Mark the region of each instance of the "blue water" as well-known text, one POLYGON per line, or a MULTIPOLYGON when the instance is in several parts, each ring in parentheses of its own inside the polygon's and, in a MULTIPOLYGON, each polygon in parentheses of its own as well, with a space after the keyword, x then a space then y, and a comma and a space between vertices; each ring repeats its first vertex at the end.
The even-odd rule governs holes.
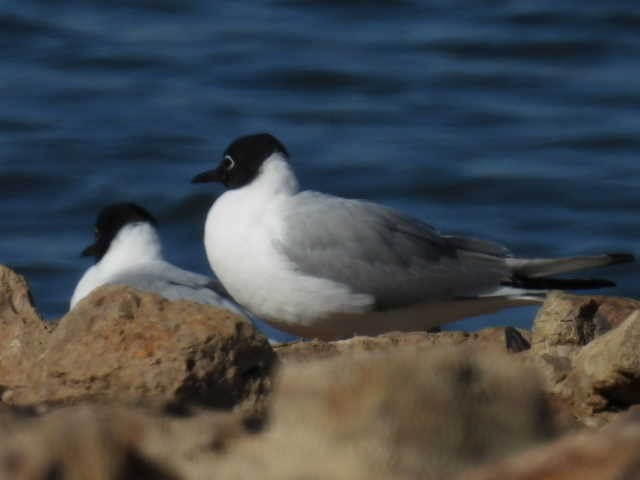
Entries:
MULTIPOLYGON (((97 210, 112 201, 133 200, 150 209, 160 221, 167 257, 181 266, 204 273, 209 271, 201 241, 205 213, 219 189, 188 184, 194 174, 217 165, 222 149, 237 135, 268 130, 283 140, 291 152, 303 186, 345 196, 367 198, 405 210, 449 233, 462 233, 500 241, 520 255, 566 255, 610 251, 639 252, 640 226, 640 3, 631 1, 401 1, 306 0, 272 1, 136 0, 4 1, 0 5, 0 260, 28 278, 39 309, 47 319, 63 315, 75 284, 90 262, 78 255, 91 240, 97 210)), ((607 293, 640 297, 639 268, 632 265, 596 272, 620 283, 607 293)), ((534 312, 530 309, 461 323, 464 329, 503 323, 529 326, 534 312)))

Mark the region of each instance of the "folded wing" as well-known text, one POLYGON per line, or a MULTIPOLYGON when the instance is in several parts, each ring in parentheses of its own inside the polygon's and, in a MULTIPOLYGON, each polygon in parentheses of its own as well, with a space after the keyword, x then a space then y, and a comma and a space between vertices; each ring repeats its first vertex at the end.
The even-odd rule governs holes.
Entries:
POLYGON ((365 293, 374 296, 378 309, 385 309, 428 301, 487 295, 510 276, 505 260, 509 252, 501 245, 474 239, 440 235, 433 227, 394 210, 364 201, 344 199, 312 192, 302 192, 296 196, 286 211, 284 223, 284 234, 276 245, 300 272, 310 275, 328 279, 347 285, 356 293, 365 293))
POLYGON ((216 280, 203 275, 183 270, 163 261, 157 261, 121 273, 110 279, 108 283, 114 285, 125 285, 145 291, 156 293, 171 300, 187 300, 224 308, 238 313, 242 313, 235 303, 228 299, 228 295, 220 283, 216 280))

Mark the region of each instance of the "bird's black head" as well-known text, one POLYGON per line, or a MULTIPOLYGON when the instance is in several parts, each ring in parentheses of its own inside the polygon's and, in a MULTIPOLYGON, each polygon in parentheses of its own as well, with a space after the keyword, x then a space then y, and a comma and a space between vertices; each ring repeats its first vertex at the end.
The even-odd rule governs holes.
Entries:
POLYGON ((259 172, 264 161, 275 153, 280 153, 288 157, 288 153, 282 143, 273 136, 267 133, 263 133, 240 137, 233 141, 224 151, 222 160, 216 169, 201 173, 192 179, 192 183, 213 182, 220 182, 229 188, 240 188, 252 182, 259 172))
POLYGON ((153 216, 145 209, 133 203, 116 203, 108 206, 102 209, 97 218, 95 226, 95 243, 89 246, 83 250, 82 256, 94 256, 97 262, 101 260, 108 250, 113 240, 117 235, 121 228, 128 224, 142 222, 146 222, 156 226, 157 223, 153 216))

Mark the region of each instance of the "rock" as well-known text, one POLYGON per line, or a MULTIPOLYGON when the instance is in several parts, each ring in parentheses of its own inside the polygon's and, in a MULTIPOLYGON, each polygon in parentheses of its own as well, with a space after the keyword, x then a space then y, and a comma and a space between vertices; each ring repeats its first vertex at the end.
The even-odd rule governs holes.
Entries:
MULTIPOLYGON (((436 333, 420 332, 392 332, 374 337, 358 336, 348 339, 328 342, 320 340, 300 341, 277 345, 274 348, 280 360, 285 363, 296 363, 335 357, 339 355, 351 355, 366 352, 382 352, 395 350, 404 347, 412 347, 422 349, 431 349, 437 346, 458 346, 464 344, 472 344, 506 352, 505 328, 498 327, 484 329, 473 333, 458 331, 444 331, 436 333)), ((531 338, 530 333, 525 330, 517 330, 527 342, 531 338)))
POLYGON ((89 401, 143 402, 156 405, 204 404, 208 407, 228 409, 241 402, 248 408, 260 408, 270 383, 269 374, 276 356, 265 337, 257 333, 245 319, 225 310, 185 301, 170 301, 151 293, 146 293, 123 287, 100 288, 83 300, 57 324, 36 367, 33 389, 11 398, 15 404, 49 403, 66 405, 89 401))
POLYGON ((640 312, 637 311, 615 329, 595 339, 577 353, 573 359, 571 371, 561 386, 564 396, 571 399, 577 412, 588 415, 606 410, 619 410, 640 402, 640 312))
MULTIPOLYGON (((3 432, 3 440, 0 444, 0 479, 23 480, 56 478, 101 480, 176 479, 230 478, 218 475, 219 465, 227 463, 241 466, 246 463, 234 453, 236 443, 247 442, 251 434, 238 414, 207 410, 196 410, 185 416, 169 416, 137 407, 87 404, 57 409, 40 417, 14 422, 11 429, 3 432)), ((258 468, 251 472, 252 476, 262 478, 258 468)))
MULTIPOLYGON (((276 388, 271 426, 259 451, 259 455, 276 458, 260 468, 267 478, 449 478, 461 468, 516 451, 552 437, 554 430, 547 403, 537 381, 535 372, 510 360, 512 356, 491 349, 483 350, 465 347, 445 347, 424 349, 404 348, 388 352, 342 356, 326 360, 284 365, 276 388)), ((257 462, 258 452, 247 448, 241 455, 248 462, 257 462)))
POLYGON ((526 357, 529 363, 535 366, 542 375, 545 391, 556 397, 554 401, 560 402, 572 410, 572 414, 587 423, 595 420, 584 417, 590 414, 588 409, 583 408, 584 392, 571 390, 580 383, 575 380, 582 373, 574 371, 573 361, 581 351, 618 328, 626 317, 640 309, 640 302, 632 299, 600 296, 578 296, 556 291, 550 294, 534 320, 532 335, 532 348, 526 357), (566 382, 570 374, 573 380, 566 382))
POLYGON ((49 329, 47 325, 40 318, 33 305, 29 288, 23 277, 5 267, 0 265, 0 395, 5 395, 7 391, 18 390, 28 387, 32 382, 31 376, 32 366, 38 356, 42 353, 49 329))
POLYGON ((509 352, 514 353, 518 353, 529 350, 531 347, 530 341, 523 336, 518 330, 512 327, 507 327, 504 331, 505 337, 506 347, 509 352))
POLYGON ((532 334, 532 348, 536 355, 567 358, 575 354, 582 347, 620 324, 633 312, 640 309, 640 301, 624 298, 597 296, 580 296, 568 294, 561 292, 551 292, 535 318, 532 334))
POLYGON ((609 426, 594 432, 576 434, 564 437, 547 445, 531 449, 501 461, 470 470, 457 478, 461 480, 501 480, 505 479, 516 480, 580 480, 635 479, 640 478, 640 414, 635 412, 631 415, 626 415, 609 426))
POLYGON ((376 337, 359 337, 333 342, 311 341, 280 345, 274 348, 242 318, 223 310, 186 302, 171 302, 155 295, 121 287, 105 287, 94 292, 50 330, 34 310, 25 281, 10 270, 0 267, 0 396, 0 479, 71 478, 119 479, 138 478, 183 479, 215 478, 321 479, 460 478, 479 480, 496 478, 634 478, 639 475, 640 400, 640 301, 552 293, 537 318, 532 336, 525 330, 494 328, 474 332, 393 332, 376 337), (554 439, 559 430, 579 425, 599 430, 565 437, 545 446, 536 445, 554 439), (271 372, 277 355, 281 361, 270 416, 263 422, 271 389, 271 372))
POLYGON ((279 359, 285 363, 297 363, 334 357, 340 355, 348 355, 366 352, 376 352, 394 350, 400 347, 407 347, 426 348, 444 344, 451 345, 459 345, 466 342, 471 335, 466 332, 457 331, 453 332, 429 333, 425 332, 392 332, 374 337, 358 336, 346 340, 328 341, 319 340, 299 341, 274 346, 279 359))
POLYGON ((482 348, 486 346, 495 348, 500 351, 504 352, 517 353, 528 350, 531 342, 531 332, 524 329, 517 329, 513 327, 490 327, 471 333, 469 340, 474 344, 482 348), (520 344, 520 350, 516 351, 510 350, 509 336, 517 336, 520 344))
POLYGON ((552 437, 553 429, 547 405, 531 371, 511 361, 513 355, 463 346, 455 348, 444 346, 426 349, 400 348, 384 352, 355 353, 326 360, 286 364, 281 368, 271 419, 265 431, 251 432, 238 414, 194 410, 194 415, 173 417, 133 407, 84 405, 58 409, 39 417, 16 420, 0 445, 0 477, 18 480, 38 478, 88 478, 101 480, 139 478, 177 479, 222 478, 249 478, 280 479, 315 478, 329 479, 448 478, 465 468, 519 450, 552 437))
POLYGON ((35 410, 30 408, 17 408, 1 403, 0 404, 0 431, 4 437, 8 432, 12 431, 15 426, 20 424, 25 419, 33 417, 35 414, 35 410))
POLYGON ((163 462, 156 460, 152 461, 142 454, 140 445, 144 438, 147 419, 142 413, 111 408, 83 406, 78 408, 58 410, 44 417, 25 422, 4 438, 0 448, 0 479, 23 480, 59 478, 71 479, 118 480, 149 478, 161 480, 178 479, 163 462))

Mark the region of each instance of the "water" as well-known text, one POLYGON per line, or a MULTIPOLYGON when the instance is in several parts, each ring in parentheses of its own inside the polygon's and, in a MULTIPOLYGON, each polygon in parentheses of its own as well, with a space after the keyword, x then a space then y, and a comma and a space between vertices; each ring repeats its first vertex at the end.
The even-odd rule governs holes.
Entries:
MULTIPOLYGON (((112 201, 133 200, 147 207, 159 218, 167 256, 178 265, 207 274, 208 268, 201 240, 205 213, 218 190, 188 184, 193 175, 216 165, 223 149, 236 135, 270 130, 288 145, 304 187, 352 197, 366 198, 402 209, 450 233, 463 233, 500 241, 521 255, 564 255, 611 251, 638 252, 640 199, 638 184, 640 176, 640 4, 636 1, 391 1, 315 0, 216 2, 201 0, 6 0, 0 4, 0 261, 28 277, 39 309, 48 319, 62 316, 77 280, 90 263, 78 255, 91 240, 97 210, 112 201)), ((608 293, 640 297, 637 266, 621 266, 599 273, 620 283, 608 293)), ((529 326, 533 310, 462 322, 463 329, 503 323, 529 326)))

